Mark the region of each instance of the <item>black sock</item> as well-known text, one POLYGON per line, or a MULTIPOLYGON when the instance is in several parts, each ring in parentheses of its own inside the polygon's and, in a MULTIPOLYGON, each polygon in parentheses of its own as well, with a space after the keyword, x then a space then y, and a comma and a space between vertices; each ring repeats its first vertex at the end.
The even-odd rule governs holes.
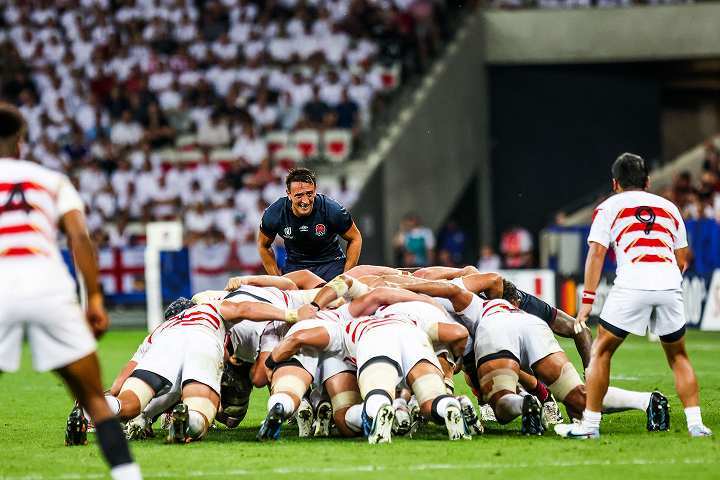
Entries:
POLYGON ((133 463, 128 444, 121 426, 118 420, 114 418, 110 418, 95 425, 97 439, 104 456, 112 468, 120 465, 133 463))

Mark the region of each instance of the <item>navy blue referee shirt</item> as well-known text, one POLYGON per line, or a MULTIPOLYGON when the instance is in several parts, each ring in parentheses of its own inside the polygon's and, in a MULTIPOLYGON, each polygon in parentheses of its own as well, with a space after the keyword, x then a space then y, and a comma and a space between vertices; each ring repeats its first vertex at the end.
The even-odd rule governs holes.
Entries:
POLYGON ((284 239, 288 262, 296 265, 310 267, 334 261, 345 259, 345 255, 340 246, 338 235, 346 233, 353 223, 351 215, 343 206, 333 199, 322 194, 317 194, 314 201, 312 213, 304 218, 293 214, 291 201, 286 197, 280 198, 266 209, 262 217, 260 228, 265 235, 271 238, 278 235, 284 239))

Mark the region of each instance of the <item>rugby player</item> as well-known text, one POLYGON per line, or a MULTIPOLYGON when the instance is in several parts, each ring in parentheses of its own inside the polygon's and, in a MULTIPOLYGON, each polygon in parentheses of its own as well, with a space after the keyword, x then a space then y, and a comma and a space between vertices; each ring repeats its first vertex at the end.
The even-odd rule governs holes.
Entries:
POLYGON ((283 274, 306 268, 327 281, 357 265, 362 245, 362 237, 351 216, 343 206, 333 199, 317 192, 315 175, 307 168, 298 168, 291 171, 286 178, 287 196, 279 199, 267 208, 263 214, 258 234, 258 248, 266 273, 279 276, 281 272, 277 264, 272 247, 274 239, 278 234, 283 239, 287 254, 287 260, 283 274), (338 235, 347 241, 347 254, 343 253, 339 243, 338 235))
POLYGON ((576 321, 579 326, 584 325, 590 315, 607 250, 613 245, 617 261, 617 276, 601 312, 597 338, 593 346, 591 364, 587 374, 587 405, 581 423, 559 433, 567 437, 580 439, 599 438, 602 402, 609 383, 611 358, 628 334, 645 335, 647 330, 659 337, 668 362, 674 374, 676 390, 684 406, 688 432, 691 437, 704 437, 713 434, 703 423, 699 403, 699 388, 695 373, 685 348, 685 317, 681 287, 682 274, 688 267, 688 247, 685 226, 678 208, 670 201, 646 191, 649 186, 649 176, 647 167, 642 157, 625 152, 617 158, 611 168, 614 195, 596 207, 588 239, 589 249, 586 260, 583 299, 576 321))
MULTIPOLYGON (((35 369, 39 371, 55 371, 65 382, 81 406, 86 409, 95 424, 99 447, 111 470, 111 478, 118 480, 141 479, 140 469, 134 462, 119 423, 104 400, 95 340, 107 330, 109 322, 98 280, 98 267, 93 253, 94 248, 87 231, 82 200, 66 176, 30 162, 19 160, 26 130, 25 122, 19 111, 9 104, 0 103, 0 372, 15 372, 19 367, 23 334, 27 329, 35 369), (57 239, 59 229, 65 233, 79 273, 86 287, 88 300, 85 313, 81 310, 76 294, 76 285, 62 259, 57 239)), ((74 409, 66 428, 66 445, 87 444, 87 422, 79 409, 74 409)))
MULTIPOLYGON (((484 300, 464 289, 447 282, 427 282, 405 286, 405 288, 448 299, 459 318, 470 332, 473 339, 472 366, 476 372, 475 382, 484 400, 490 402, 499 423, 508 423, 522 414, 522 432, 531 435, 542 434, 545 428, 539 403, 533 395, 520 396, 516 392, 521 370, 530 371, 546 384, 555 397, 564 403, 572 418, 579 418, 585 405, 585 392, 582 380, 555 338, 547 323, 535 316, 521 310, 503 299, 484 300)), ((647 412, 647 430, 665 430, 669 428, 667 399, 659 392, 635 392, 612 387, 603 400, 603 407, 608 411, 637 409, 647 412)))
POLYGON ((118 396, 106 396, 107 401, 121 418, 130 419, 136 417, 156 395, 174 391, 180 391, 181 402, 174 408, 167 440, 172 443, 176 442, 185 443, 202 438, 215 417, 220 399, 220 382, 223 364, 225 332, 225 322, 236 323, 245 320, 259 322, 273 320, 292 322, 314 316, 316 310, 309 305, 298 309, 282 309, 264 302, 250 301, 235 302, 230 300, 197 305, 193 301, 181 298, 168 307, 173 316, 159 326, 148 338, 149 347, 130 376, 123 384, 118 396))

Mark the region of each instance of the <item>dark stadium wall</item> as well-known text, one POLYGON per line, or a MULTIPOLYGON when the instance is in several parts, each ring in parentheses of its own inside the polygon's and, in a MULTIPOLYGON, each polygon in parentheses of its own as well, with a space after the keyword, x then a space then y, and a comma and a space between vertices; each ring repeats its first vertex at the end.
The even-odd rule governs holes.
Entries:
POLYGON ((609 190, 609 169, 613 160, 624 151, 636 152, 653 163, 661 154, 660 118, 661 114, 661 83, 649 68, 635 64, 607 65, 489 67, 491 159, 495 231, 499 234, 512 225, 521 225, 536 233, 550 222, 558 210, 581 205, 609 190))

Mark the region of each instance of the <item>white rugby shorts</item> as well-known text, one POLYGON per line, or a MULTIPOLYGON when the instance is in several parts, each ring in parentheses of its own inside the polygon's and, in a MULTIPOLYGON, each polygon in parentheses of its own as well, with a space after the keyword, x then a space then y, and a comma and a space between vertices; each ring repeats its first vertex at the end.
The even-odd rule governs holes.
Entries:
POLYGON ((659 290, 655 291, 631 289, 613 286, 604 304, 600 317, 604 322, 624 331, 637 335, 644 336, 647 330, 659 336, 664 336, 680 331, 686 323, 682 293, 681 289, 671 290, 659 290))
POLYGON ((400 370, 402 380, 404 380, 412 368, 419 362, 424 360, 429 362, 442 371, 431 343, 426 333, 419 328, 409 324, 389 324, 376 327, 363 333, 357 344, 356 359, 358 371, 360 371, 367 362, 378 357, 386 357, 393 361, 400 370))
POLYGON ((203 331, 206 327, 196 326, 176 326, 162 331, 152 337, 150 347, 145 355, 136 366, 136 370, 146 370, 162 377, 170 383, 169 387, 159 392, 155 392, 157 396, 168 392, 181 391, 183 384, 190 381, 195 381, 205 384, 220 395, 220 382, 224 365, 224 346, 213 333, 203 331))
POLYGON ((19 370, 24 330, 26 330, 34 367, 38 371, 54 370, 68 365, 96 351, 96 342, 74 292, 67 288, 47 291, 39 292, 35 295, 19 295, 11 290, 6 291, 7 295, 0 294, 0 371, 11 372, 19 370))
POLYGON ((490 315, 477 322, 474 345, 475 363, 489 356, 505 351, 509 352, 518 360, 523 367, 530 368, 536 363, 550 354, 563 351, 556 339, 552 331, 544 321, 532 315, 522 312, 509 312, 490 315))

